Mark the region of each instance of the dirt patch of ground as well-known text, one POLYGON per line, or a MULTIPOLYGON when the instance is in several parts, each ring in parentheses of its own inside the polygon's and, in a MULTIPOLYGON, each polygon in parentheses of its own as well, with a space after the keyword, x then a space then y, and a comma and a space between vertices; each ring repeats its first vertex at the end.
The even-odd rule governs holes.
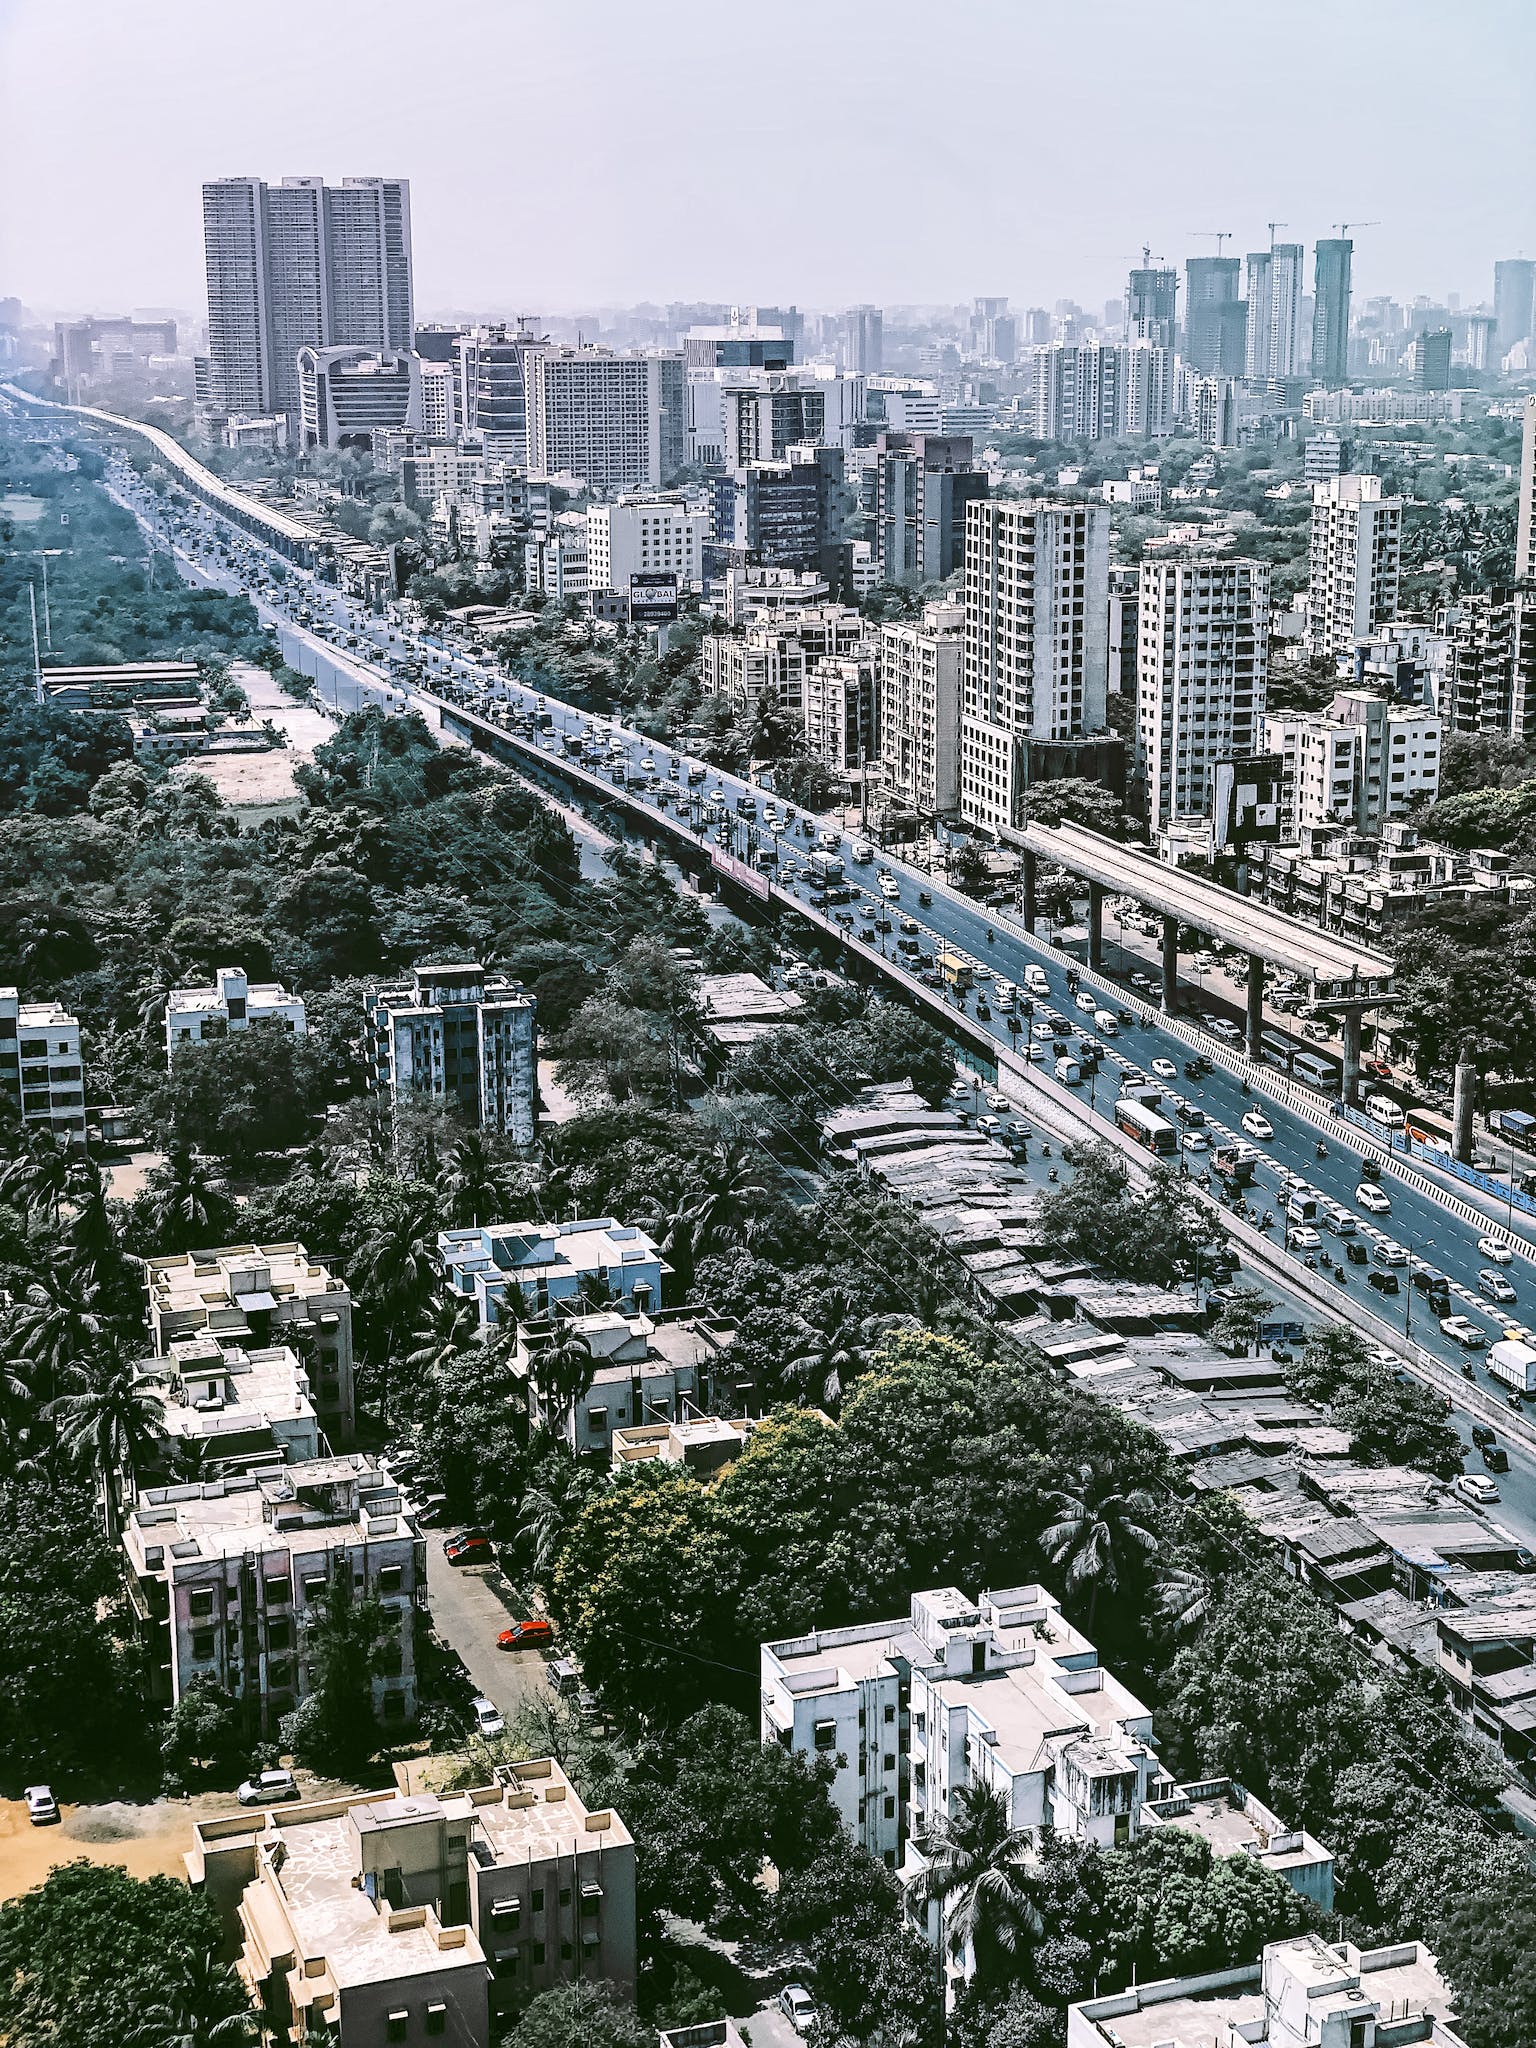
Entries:
POLYGON ((144 1151, 131 1154, 126 1160, 113 1161, 105 1166, 105 1175, 108 1196, 130 1202, 143 1191, 147 1174, 154 1167, 164 1163, 165 1155, 156 1151, 144 1151))
POLYGON ((293 771, 299 763, 313 760, 315 749, 334 735, 335 721, 310 705, 295 703, 265 669, 238 662, 232 668, 232 676, 246 692, 256 722, 270 720, 286 736, 287 746, 260 753, 197 756, 177 765, 176 775, 201 775, 212 783, 225 803, 238 807, 280 806, 296 800, 299 794, 293 771))

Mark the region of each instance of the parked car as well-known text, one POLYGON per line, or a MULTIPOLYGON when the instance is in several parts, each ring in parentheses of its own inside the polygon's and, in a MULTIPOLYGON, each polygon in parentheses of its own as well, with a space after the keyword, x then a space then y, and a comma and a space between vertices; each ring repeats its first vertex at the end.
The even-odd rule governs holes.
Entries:
POLYGON ((449 1564, 456 1568, 478 1564, 489 1563, 492 1559, 492 1548, 488 1539, 480 1534, 445 1537, 443 1545, 444 1554, 449 1564))
POLYGON ((497 1635, 497 1648, 508 1651, 542 1647, 552 1644, 554 1637, 553 1625, 547 1618, 539 1616, 517 1621, 497 1635))
POLYGON ((1454 1480, 1452 1489, 1465 1499, 1477 1505, 1488 1505, 1500 1500, 1500 1490, 1489 1477, 1478 1473, 1463 1473, 1454 1480))
POLYGON ((237 1796, 240 1806, 250 1806, 282 1802, 299 1797, 299 1789, 291 1770, 276 1768, 254 1774, 239 1786, 237 1796))
POLYGON ((470 1709, 475 1733, 487 1740, 504 1735, 506 1728, 504 1717, 494 1703, 487 1698, 477 1697, 472 1700, 470 1709))
MULTIPOLYGON (((39 1826, 57 1823, 61 1818, 58 1806, 50 1787, 44 1784, 25 1787, 24 1797, 31 1826, 39 1826)), ((242 1801, 245 1790, 242 1786, 242 1801)))
POLYGON ((820 2023, 819 2011, 807 1990, 799 1984, 790 1984, 779 1991, 778 2007, 798 2033, 807 2035, 820 2023))

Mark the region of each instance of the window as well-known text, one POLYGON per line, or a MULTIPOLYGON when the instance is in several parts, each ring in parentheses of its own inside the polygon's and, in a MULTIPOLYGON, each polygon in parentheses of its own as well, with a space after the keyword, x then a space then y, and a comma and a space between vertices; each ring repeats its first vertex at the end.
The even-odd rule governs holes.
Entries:
POLYGON ((404 1721, 406 1714, 406 1700, 404 1692, 398 1689, 392 1689, 385 1692, 382 1703, 383 1717, 386 1721, 404 1721))
POLYGON ((546 1959, 546 1944, 541 1940, 537 1940, 532 1943, 532 1954, 531 1959, 534 1966, 543 1965, 546 1959))
POLYGON ((390 2042, 402 2042, 408 2038, 409 2015, 407 2010, 393 2010, 388 2014, 386 2039, 390 2042))
POLYGON ((829 1752, 836 1749, 837 1725, 829 1720, 815 1723, 813 1741, 816 1752, 829 1752))
POLYGON ((377 1589, 380 1594, 395 1593, 401 1591, 403 1572, 403 1567, 398 1564, 382 1567, 378 1573, 377 1589))
POLYGON ((559 1889, 559 1903, 562 1907, 570 1905, 572 1900, 572 1892, 570 1887, 566 1886, 559 1889))
POLYGON ((215 1653, 215 1632, 211 1629, 194 1631, 192 1638, 191 1654, 194 1659, 200 1661, 207 1661, 212 1659, 215 1653))
POLYGON ((281 1578, 267 1578, 265 1582, 265 1592, 268 1605, 286 1605, 291 1597, 291 1585, 287 1577, 281 1578))
POLYGON ((896 1802, 894 1796, 887 1795, 883 1802, 883 1817, 888 1820, 894 1819, 896 1815, 896 1802))
POLYGON ((446 2031, 447 2009, 443 2002, 432 2002, 427 2005, 425 2019, 425 2031, 428 2036, 443 2035, 446 2031))
POLYGON ((190 1612, 193 1617, 207 1617, 212 1615, 214 1610, 214 1596, 212 1587, 193 1588, 190 1597, 190 1612))
POLYGON ((283 1618, 269 1623, 268 1632, 268 1646, 270 1650, 286 1650, 290 1645, 291 1632, 289 1620, 283 1618))
POLYGON ((536 1913, 542 1913, 545 1908, 545 1895, 543 1887, 536 1887, 532 1889, 531 1900, 531 1910, 536 1913))

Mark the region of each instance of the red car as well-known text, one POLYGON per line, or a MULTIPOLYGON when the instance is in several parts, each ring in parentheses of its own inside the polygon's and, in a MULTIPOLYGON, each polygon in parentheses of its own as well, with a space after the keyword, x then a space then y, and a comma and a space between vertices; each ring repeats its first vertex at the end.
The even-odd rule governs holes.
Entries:
POLYGON ((1373 1077, 1380 1080, 1387 1081, 1393 1079, 1393 1070, 1389 1063, 1378 1058, 1372 1058, 1362 1062, 1365 1071, 1373 1077))
POLYGON ((492 1562, 492 1550, 489 1540, 483 1536, 475 1535, 446 1538, 443 1545, 444 1555, 451 1566, 458 1567, 492 1562))
POLYGON ((553 1626, 547 1618, 537 1617, 516 1622, 496 1638, 497 1648, 508 1651, 550 1646, 554 1639, 553 1626))

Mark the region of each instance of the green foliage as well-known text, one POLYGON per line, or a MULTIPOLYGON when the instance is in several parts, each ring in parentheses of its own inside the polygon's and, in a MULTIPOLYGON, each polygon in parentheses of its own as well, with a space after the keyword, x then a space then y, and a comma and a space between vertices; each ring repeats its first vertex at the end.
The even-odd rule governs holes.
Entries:
POLYGON ((1409 1464, 1448 1480, 1463 1469, 1464 1445, 1458 1430, 1447 1420, 1445 1400, 1425 1384, 1371 1357, 1364 1339, 1348 1325, 1329 1324, 1313 1326, 1301 1356, 1287 1369, 1287 1387, 1299 1399, 1328 1409, 1338 1426, 1350 1432, 1352 1455, 1367 1465, 1409 1464))
POLYGON ((239 1702, 212 1678, 194 1676, 168 1714, 161 1735, 161 1755, 169 1783, 181 1787, 206 1777, 230 1783, 246 1760, 245 1720, 239 1702))
POLYGON ((1100 1860, 1104 1941, 1104 1988, 1231 1967, 1234 1962, 1256 1959, 1265 1945, 1321 1924, 1320 1917, 1287 1881, 1246 1854, 1218 1858, 1205 1838, 1177 1827, 1159 1827, 1143 1832, 1131 1846, 1106 1852, 1100 1860))
POLYGON ((177 1045, 166 1078, 142 1097, 145 1116, 177 1144, 207 1153, 234 1172, 245 1172, 264 1154, 279 1152, 302 1141, 311 1117, 324 1106, 330 1075, 318 1048, 275 1021, 263 1021, 244 1031, 206 1043, 177 1045))
POLYGON ((536 1995, 506 2040, 509 2048, 655 2048, 656 2029, 643 2023, 614 1987, 596 1978, 552 1987, 536 1995))
POLYGON ((1048 1193, 1041 1204, 1041 1224, 1049 1240, 1064 1253, 1095 1262, 1128 1279, 1169 1286, 1193 1275, 1197 1250, 1220 1242, 1220 1227, 1196 1199, 1179 1172, 1161 1162, 1151 1165, 1147 1192, 1133 1191, 1127 1166, 1107 1146, 1092 1144, 1081 1148, 1072 1179, 1048 1193))
POLYGON ((910 2041, 914 2048, 938 2048, 944 2037, 942 1992, 928 1944, 901 1919, 897 1882, 879 1861, 843 1836, 782 1884, 774 1920, 780 1935, 805 1946, 811 1991, 835 2036, 863 2041, 883 2027, 890 2038, 910 2041))
POLYGON ((382 1668, 385 1649, 390 1639, 384 1609, 376 1593, 356 1594, 350 1569, 334 1573, 323 1592, 306 1600, 303 1649, 309 1672, 309 1692, 282 1724, 283 1743, 302 1764, 332 1775, 353 1776, 365 1765, 379 1738, 371 1698, 371 1679, 382 1668))

